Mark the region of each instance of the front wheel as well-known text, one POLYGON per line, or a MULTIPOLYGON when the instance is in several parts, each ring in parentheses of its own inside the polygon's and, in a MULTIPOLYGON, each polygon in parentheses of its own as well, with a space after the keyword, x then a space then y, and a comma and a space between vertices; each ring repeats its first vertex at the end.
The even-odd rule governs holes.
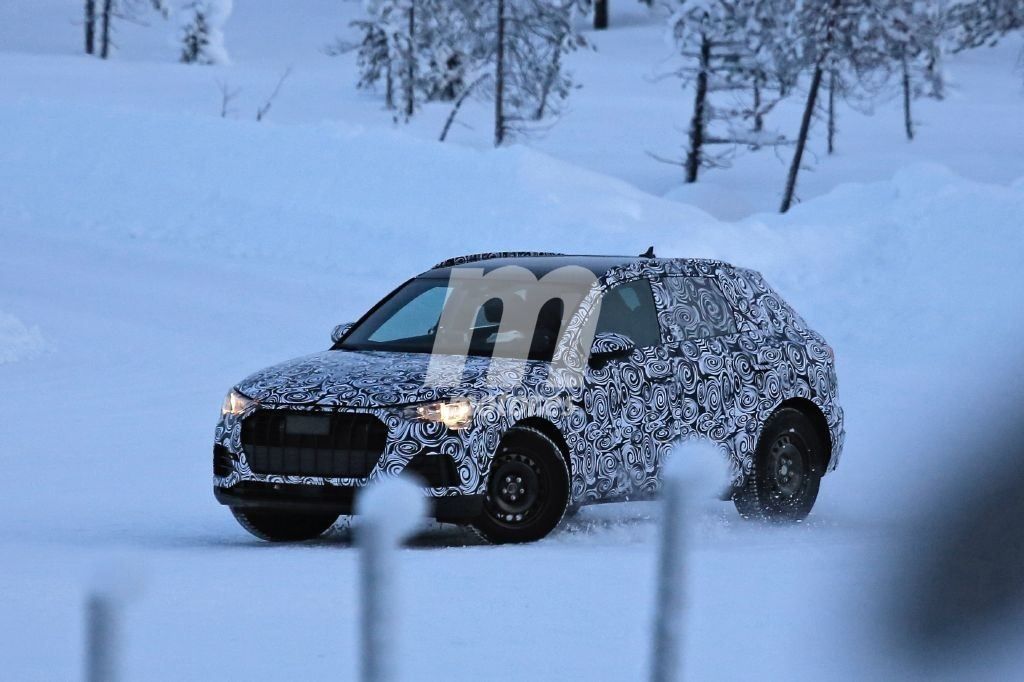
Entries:
POLYGON ((763 427, 755 455, 755 465, 744 486, 734 494, 733 499, 739 513, 742 517, 775 521, 800 521, 808 516, 817 498, 822 474, 820 464, 823 445, 813 424, 805 414, 793 408, 782 408, 772 415, 763 427))
POLYGON ((528 427, 512 427, 504 436, 492 463, 482 513, 472 524, 483 538, 494 543, 517 543, 534 541, 543 538, 555 528, 565 513, 569 497, 569 473, 560 449, 552 440, 538 430, 528 427))
POLYGON ((293 542, 314 539, 320 536, 332 526, 338 518, 338 514, 324 513, 304 513, 263 509, 231 508, 232 513, 241 526, 257 538, 274 542, 293 542))

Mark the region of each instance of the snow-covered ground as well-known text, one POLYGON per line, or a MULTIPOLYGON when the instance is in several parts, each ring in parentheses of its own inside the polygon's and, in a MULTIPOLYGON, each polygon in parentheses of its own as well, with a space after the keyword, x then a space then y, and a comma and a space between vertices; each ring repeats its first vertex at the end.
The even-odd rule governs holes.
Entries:
MULTIPOLYGON (((947 102, 919 104, 920 139, 904 143, 895 103, 883 103, 872 117, 843 107, 837 157, 819 156, 801 181, 802 204, 785 216, 773 214, 785 167, 771 152, 745 157, 694 187, 680 187, 678 169, 651 161, 645 151, 670 154, 681 145, 689 96, 671 81, 653 80, 668 54, 660 22, 640 6, 614 7, 613 30, 592 38, 598 50, 573 56, 581 84, 564 119, 545 136, 499 151, 490 150, 484 108, 470 109, 448 145, 434 142, 445 110, 431 108, 409 126, 392 126, 376 97, 355 91, 352 59, 320 53, 359 10, 359 3, 238 1, 226 28, 231 67, 178 66, 166 25, 121 26, 121 51, 109 63, 78 56, 80 3, 70 0, 16 0, 0 6, 0 442, 5 488, 0 499, 0 661, 5 679, 69 679, 81 671, 83 594, 95 571, 119 564, 136 576, 140 592, 126 608, 125 678, 352 679, 356 672, 356 560, 347 529, 303 547, 270 546, 251 539, 211 497, 210 448, 217 407, 226 389, 253 369, 326 346, 332 325, 353 318, 399 281, 454 253, 511 248, 634 254, 654 243, 660 255, 714 256, 760 269, 836 348, 849 439, 840 469, 824 481, 817 508, 807 523, 787 529, 744 523, 729 504, 709 501, 696 511, 689 563, 686 673, 690 678, 885 679, 926 674, 884 640, 888 576, 896 557, 913 557, 912 521, 925 514, 934 493, 975 466, 979 452, 942 446, 965 429, 989 423, 1019 381, 1024 234, 1024 91, 1013 67, 1019 43, 966 53, 948 65, 956 85, 947 102), (294 69, 268 119, 256 124, 252 113, 288 65, 294 69), (234 118, 221 119, 217 78, 241 89, 234 118)), ((588 507, 550 538, 529 547, 483 547, 455 528, 433 527, 401 553, 400 667, 406 679, 638 679, 646 670, 654 594, 657 504, 588 507)), ((1020 637, 986 648, 985 675, 1006 679, 1022 667, 1020 637)), ((777 111, 778 124, 793 127, 796 102, 777 111)), ((953 658, 942 674, 963 674, 953 658)))

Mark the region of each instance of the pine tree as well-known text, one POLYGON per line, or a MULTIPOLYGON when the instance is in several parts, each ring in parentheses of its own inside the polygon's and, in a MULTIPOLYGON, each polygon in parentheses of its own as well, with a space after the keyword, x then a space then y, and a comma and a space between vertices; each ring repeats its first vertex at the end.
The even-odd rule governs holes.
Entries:
POLYGON ((222 27, 231 11, 231 0, 188 0, 182 8, 182 48, 179 60, 184 63, 205 65, 227 63, 228 57, 224 47, 222 27))
MULTIPOLYGON (((382 79, 385 84, 385 102, 388 109, 398 108, 402 119, 408 121, 426 98, 421 77, 424 57, 434 39, 428 29, 439 5, 444 0, 369 0, 366 4, 367 18, 351 23, 364 34, 357 48, 357 60, 360 70, 359 88, 373 88, 382 79)), ((346 50, 343 46, 337 46, 334 53, 346 50)))
POLYGON ((954 0, 948 10, 947 19, 952 35, 953 49, 957 51, 995 44, 1003 37, 1010 33, 1024 29, 1024 0, 954 0))
POLYGON ((673 36, 686 63, 675 73, 694 87, 694 100, 688 135, 688 147, 684 166, 686 183, 696 182, 700 168, 720 167, 726 164, 738 146, 758 147, 765 144, 778 144, 782 137, 764 133, 764 117, 781 98, 781 82, 790 78, 778 65, 778 12, 781 8, 782 0, 683 0, 670 20, 673 36), (724 151, 712 154, 707 148, 712 145, 724 147, 724 151))
MULTIPOLYGON (((822 86, 827 75, 838 80, 832 81, 837 89, 840 82, 865 84, 887 63, 888 53, 883 31, 879 30, 877 23, 884 20, 884 12, 879 11, 881 0, 806 0, 801 3, 788 26, 789 34, 786 43, 791 45, 801 70, 809 72, 811 77, 787 178, 780 210, 784 213, 789 210, 794 200, 798 176, 822 86)), ((834 113, 828 128, 835 134, 834 113)), ((832 100, 834 110, 834 89, 832 100)))
MULTIPOLYGON (((372 89, 383 79, 385 88, 385 105, 388 110, 394 109, 394 79, 389 54, 389 45, 387 32, 376 22, 371 20, 358 20, 352 22, 352 26, 360 30, 363 38, 355 48, 357 52, 357 65, 360 75, 356 86, 363 89, 372 89)), ((354 48, 344 43, 339 42, 327 49, 328 53, 334 55, 341 54, 354 48)))
POLYGON ((891 63, 890 70, 899 80, 903 106, 903 125, 908 140, 914 140, 915 130, 912 109, 912 101, 923 96, 942 99, 945 91, 945 82, 942 63, 945 18, 939 6, 926 0, 888 0, 881 5, 882 19, 875 24, 882 33, 882 39, 891 63))
POLYGON ((136 21, 141 10, 148 7, 166 18, 169 10, 168 0, 102 0, 98 15, 96 0, 85 0, 85 50, 87 54, 92 54, 96 51, 97 23, 99 24, 99 57, 108 60, 113 48, 114 19, 122 19, 136 21))
POLYGON ((197 7, 193 7, 193 13, 190 20, 183 29, 182 48, 180 61, 184 63, 211 63, 205 56, 209 43, 209 28, 204 11, 197 7))
POLYGON ((529 131, 531 122, 558 115, 573 86, 571 75, 564 70, 563 55, 586 45, 585 40, 575 32, 573 20, 576 8, 574 0, 491 0, 491 2, 479 2, 480 6, 490 5, 493 18, 492 30, 485 19, 478 34, 483 48, 472 51, 494 64, 493 88, 490 93, 494 101, 494 144, 499 147, 512 135, 529 131))
MULTIPOLYGON (((451 99, 453 106, 440 137, 444 139, 459 108, 470 95, 490 101, 493 105, 493 138, 496 146, 503 144, 511 137, 534 129, 536 123, 558 115, 573 86, 571 76, 564 69, 563 55, 585 45, 585 41, 575 30, 573 22, 578 0, 455 0, 442 3, 435 35, 454 48, 457 59, 443 64, 448 68, 432 70, 429 81, 444 85, 445 99, 451 99)), ((442 64, 436 58, 431 64, 442 64)))
POLYGON ((359 87, 369 88, 384 80, 387 106, 397 105, 407 121, 425 101, 451 101, 453 107, 440 137, 444 139, 460 107, 471 95, 494 102, 494 140, 499 146, 512 134, 528 129, 531 123, 556 116, 574 84, 564 68, 563 55, 585 44, 573 27, 576 0, 369 0, 367 18, 353 23, 363 36, 357 45, 338 43, 327 49, 332 54, 357 49, 360 72, 359 87))

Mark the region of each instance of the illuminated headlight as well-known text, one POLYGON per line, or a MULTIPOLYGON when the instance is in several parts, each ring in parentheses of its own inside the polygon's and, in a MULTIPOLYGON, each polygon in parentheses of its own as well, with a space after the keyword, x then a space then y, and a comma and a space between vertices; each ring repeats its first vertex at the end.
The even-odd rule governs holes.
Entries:
POLYGON ((466 399, 458 399, 449 401, 438 402, 412 406, 406 409, 405 413, 407 417, 414 418, 421 420, 442 423, 450 429, 457 430, 465 428, 471 424, 474 410, 473 403, 466 399))
POLYGON ((252 405, 256 402, 235 390, 231 390, 225 398, 221 409, 222 415, 240 415, 252 405))

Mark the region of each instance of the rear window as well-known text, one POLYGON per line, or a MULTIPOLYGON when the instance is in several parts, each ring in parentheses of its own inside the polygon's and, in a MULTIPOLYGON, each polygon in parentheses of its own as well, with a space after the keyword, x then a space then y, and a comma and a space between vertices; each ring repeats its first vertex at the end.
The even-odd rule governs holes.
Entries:
POLYGON ((731 307, 712 279, 704 277, 669 276, 662 279, 668 294, 670 309, 665 312, 665 326, 673 341, 684 341, 733 334, 738 331, 731 307))

